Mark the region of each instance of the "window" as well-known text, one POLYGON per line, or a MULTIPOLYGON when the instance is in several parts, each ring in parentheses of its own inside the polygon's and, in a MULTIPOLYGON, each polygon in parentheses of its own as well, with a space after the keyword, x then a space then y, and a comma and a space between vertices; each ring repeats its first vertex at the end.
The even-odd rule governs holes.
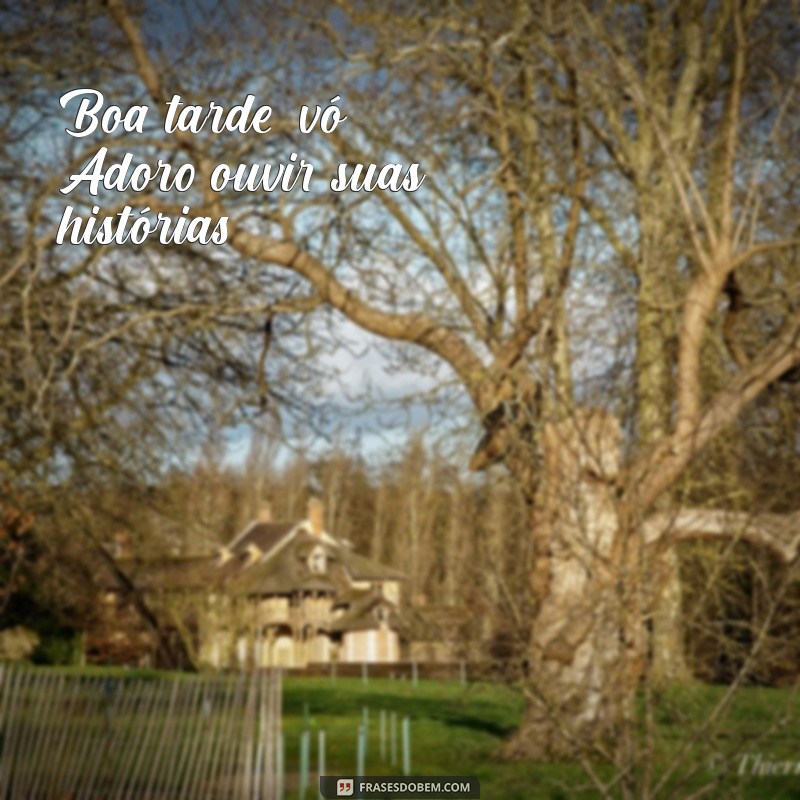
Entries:
POLYGON ((325 574, 327 567, 327 559, 325 551, 321 546, 315 546, 308 558, 308 565, 309 569, 312 574, 325 574))

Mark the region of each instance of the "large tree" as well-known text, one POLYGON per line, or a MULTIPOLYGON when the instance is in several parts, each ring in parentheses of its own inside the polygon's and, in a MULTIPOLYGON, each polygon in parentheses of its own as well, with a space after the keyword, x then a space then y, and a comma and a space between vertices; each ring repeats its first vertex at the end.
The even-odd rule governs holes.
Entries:
MULTIPOLYGON (((241 314, 273 318, 319 306, 396 346, 401 356, 419 350, 418 369, 442 363, 485 428, 472 467, 503 462, 527 498, 536 556, 530 582, 535 611, 531 620, 529 712, 513 748, 526 755, 559 754, 606 741, 633 719, 633 694, 647 662, 647 631, 661 586, 669 580, 673 542, 695 534, 751 536, 792 561, 797 545, 786 525, 669 515, 670 494, 694 462, 772 383, 789 379, 800 358, 800 322, 796 223, 797 161, 796 43, 786 5, 748 2, 622 3, 403 4, 378 12, 368 4, 237 6, 226 16, 200 8, 155 19, 119 0, 87 9, 96 36, 82 40, 95 71, 68 63, 69 80, 83 79, 129 103, 144 102, 163 111, 173 93, 193 102, 240 102, 249 91, 276 108, 272 131, 265 135, 166 134, 155 124, 145 138, 94 135, 81 140, 46 188, 50 194, 104 145, 113 153, 132 149, 152 163, 162 154, 197 168, 190 215, 229 220, 225 247, 172 250, 157 272, 189 270, 170 295, 142 294, 148 323, 201 314, 203 335, 213 337, 213 319, 241 314), (309 192, 249 194, 205 189, 217 163, 286 162, 293 152, 314 162, 318 175, 334 175, 338 164, 419 163, 426 180, 416 192, 333 193, 318 179, 309 192), (330 133, 298 134, 296 109, 337 98, 347 119, 330 133), (211 259, 224 282, 205 269, 204 299, 164 309, 160 303, 198 290, 191 268, 202 257, 211 259), (222 303, 217 292, 234 292, 236 300, 222 303)), ((165 214, 178 214, 188 197, 143 191, 123 200, 165 214)), ((32 224, 20 263, 52 245, 32 224)), ((240 346, 264 353, 261 334, 240 346)))

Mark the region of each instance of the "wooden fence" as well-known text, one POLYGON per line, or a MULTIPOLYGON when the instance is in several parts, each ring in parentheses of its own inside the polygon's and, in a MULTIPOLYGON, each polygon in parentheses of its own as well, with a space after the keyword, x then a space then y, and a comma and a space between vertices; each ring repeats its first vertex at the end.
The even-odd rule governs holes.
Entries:
POLYGON ((178 676, 167 678, 116 678, 63 675, 46 670, 0 667, 0 800, 176 800, 180 798, 233 798, 244 800, 274 800, 278 796, 281 717, 281 679, 279 670, 227 677, 178 676))
POLYGON ((504 683, 522 678, 527 674, 528 665, 526 659, 514 658, 492 660, 436 662, 430 661, 414 661, 371 663, 354 662, 342 663, 327 663, 313 662, 303 667, 286 669, 285 673, 291 676, 306 677, 375 678, 405 680, 429 680, 471 682, 497 682, 504 683))

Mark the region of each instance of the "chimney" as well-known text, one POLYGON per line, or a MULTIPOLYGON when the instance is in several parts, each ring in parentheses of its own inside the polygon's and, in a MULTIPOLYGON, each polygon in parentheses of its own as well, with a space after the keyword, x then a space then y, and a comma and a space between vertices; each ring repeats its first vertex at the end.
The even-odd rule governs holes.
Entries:
POLYGON ((324 529, 324 504, 320 498, 313 497, 308 501, 307 514, 308 520, 311 531, 315 536, 320 536, 324 529))
POLYGON ((268 523, 272 522, 272 511, 271 506, 267 503, 263 503, 260 507, 258 511, 257 518, 257 523, 268 523))

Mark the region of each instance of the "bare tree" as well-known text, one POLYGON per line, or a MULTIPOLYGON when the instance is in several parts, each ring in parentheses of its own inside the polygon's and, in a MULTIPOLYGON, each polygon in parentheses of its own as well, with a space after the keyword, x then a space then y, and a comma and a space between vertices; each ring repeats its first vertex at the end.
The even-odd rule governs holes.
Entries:
MULTIPOLYGON (((744 527, 723 516, 684 517, 669 510, 670 494, 695 460, 773 384, 793 378, 800 356, 796 222, 796 49, 792 41, 793 9, 777 3, 587 4, 412 6, 384 11, 344 1, 325 8, 312 27, 301 4, 224 18, 236 56, 220 67, 219 20, 200 13, 179 18, 197 38, 183 61, 164 51, 163 32, 121 0, 108 0, 108 16, 96 9, 94 51, 113 46, 115 70, 101 78, 131 99, 144 98, 163 112, 173 92, 205 103, 211 96, 238 99, 248 90, 281 103, 287 115, 268 137, 216 137, 149 130, 155 141, 137 151, 152 160, 160 153, 191 161, 204 187, 216 162, 279 159, 298 151, 334 175, 338 164, 418 164, 427 177, 417 192, 270 194, 261 205, 233 191, 196 190, 189 214, 227 221, 228 239, 203 280, 140 296, 135 306, 144 327, 195 319, 210 362, 238 363, 235 353, 250 342, 216 339, 224 320, 263 318, 323 306, 369 333, 421 353, 420 369, 439 362, 481 420, 486 434, 472 461, 477 470, 502 461, 528 499, 533 549, 529 711, 511 750, 526 755, 562 755, 594 746, 617 756, 629 780, 636 753, 619 731, 636 729, 634 693, 647 666, 648 632, 675 542, 694 536, 742 535, 770 547, 789 563, 797 556, 796 530, 758 518, 744 527), (338 96, 348 119, 329 135, 301 137, 286 121, 301 103, 313 105, 338 96), (604 378, 599 397, 586 365, 604 378), (612 339, 619 329, 632 333, 627 346, 612 339), (234 293, 224 304, 216 293, 234 293)), ((21 280, 20 295, 41 282, 37 225, 27 223, 28 236, 5 280, 21 280)), ((170 214, 186 199, 144 192, 126 198, 131 205, 170 214)), ((47 362, 52 364, 62 341, 84 310, 74 293, 47 362)), ((70 158, 83 165, 101 143, 120 150, 126 143, 92 136, 70 158)), ((24 373, 34 402, 53 382, 43 368, 24 373)), ((133 329, 126 317, 89 341, 107 343, 133 329)), ((180 275, 177 262, 159 262, 158 275, 180 275)))

